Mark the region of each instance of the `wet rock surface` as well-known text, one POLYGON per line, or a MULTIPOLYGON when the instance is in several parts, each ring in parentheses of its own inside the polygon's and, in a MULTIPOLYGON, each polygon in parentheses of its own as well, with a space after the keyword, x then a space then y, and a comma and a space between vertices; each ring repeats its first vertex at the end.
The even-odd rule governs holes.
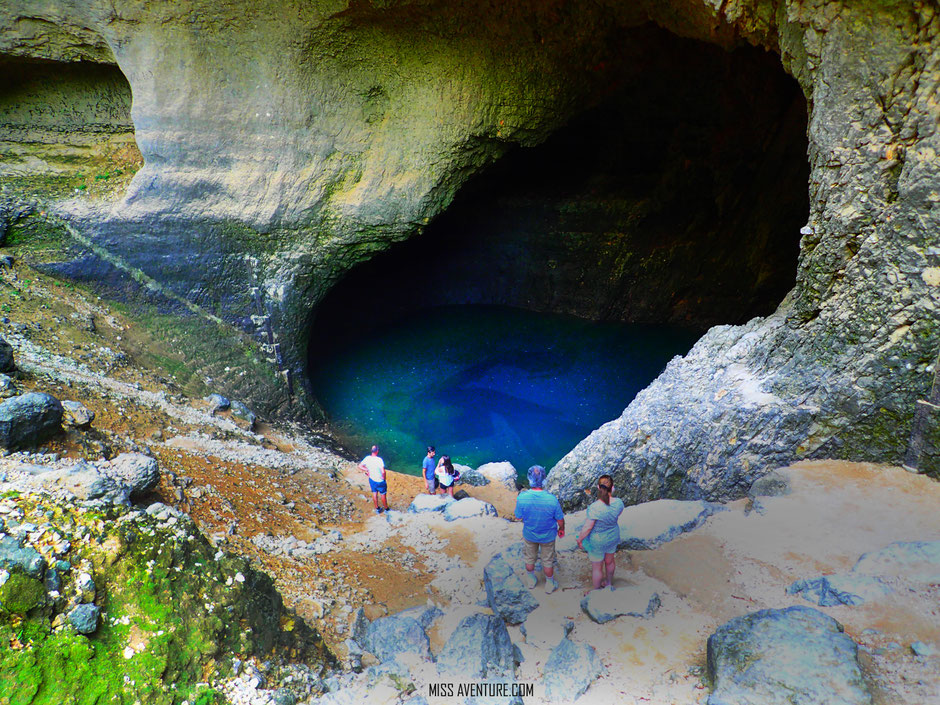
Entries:
POLYGON ((49 394, 32 392, 10 398, 0 404, 0 447, 10 450, 35 444, 60 430, 63 413, 61 403, 49 394))

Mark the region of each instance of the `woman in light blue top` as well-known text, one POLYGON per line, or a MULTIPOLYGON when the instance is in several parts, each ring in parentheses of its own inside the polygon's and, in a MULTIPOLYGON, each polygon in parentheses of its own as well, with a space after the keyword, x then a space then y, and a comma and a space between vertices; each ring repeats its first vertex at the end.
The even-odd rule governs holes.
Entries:
POLYGON ((587 552, 592 565, 592 580, 594 589, 600 589, 608 585, 614 591, 613 580, 615 568, 615 554, 620 541, 619 516, 624 510, 624 504, 621 499, 611 497, 613 487, 612 476, 603 474, 598 480, 597 499, 587 510, 587 519, 577 540, 578 546, 587 552))

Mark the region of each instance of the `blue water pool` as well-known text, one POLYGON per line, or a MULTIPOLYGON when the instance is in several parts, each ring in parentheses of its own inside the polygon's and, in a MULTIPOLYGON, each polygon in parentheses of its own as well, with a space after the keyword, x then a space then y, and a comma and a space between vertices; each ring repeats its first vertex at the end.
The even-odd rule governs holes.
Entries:
POLYGON ((549 468, 595 428, 619 415, 640 389, 648 385, 674 355, 687 353, 698 334, 673 328, 592 322, 568 316, 550 315, 497 306, 456 306, 432 308, 363 330, 360 338, 343 342, 318 359, 310 379, 340 441, 361 456, 376 442, 389 469, 418 474, 426 445, 431 444, 458 463, 474 466, 490 461, 509 460, 521 472, 536 462, 549 468))

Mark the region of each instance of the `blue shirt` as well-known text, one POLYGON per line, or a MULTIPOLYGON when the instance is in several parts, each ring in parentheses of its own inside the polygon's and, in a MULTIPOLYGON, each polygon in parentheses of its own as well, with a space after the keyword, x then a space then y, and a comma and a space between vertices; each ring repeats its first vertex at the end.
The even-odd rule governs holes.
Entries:
POLYGON ((514 512, 515 516, 524 522, 523 533, 523 538, 534 543, 549 543, 555 540, 558 530, 557 521, 563 519, 564 515, 560 504, 555 496, 543 490, 524 490, 519 494, 514 512))
POLYGON ((594 519, 595 523, 587 539, 587 544, 598 553, 615 553, 621 537, 618 520, 625 508, 624 502, 620 498, 611 497, 609 506, 598 499, 588 507, 586 515, 587 520, 594 519))
POLYGON ((433 481, 435 477, 435 470, 436 466, 434 460, 430 457, 426 456, 423 461, 422 465, 423 469, 423 473, 426 480, 433 481))

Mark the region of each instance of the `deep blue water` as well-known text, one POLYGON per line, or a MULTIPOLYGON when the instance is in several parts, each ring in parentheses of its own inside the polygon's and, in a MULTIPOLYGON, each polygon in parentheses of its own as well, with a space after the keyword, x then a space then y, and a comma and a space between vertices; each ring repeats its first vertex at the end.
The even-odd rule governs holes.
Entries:
POLYGON ((489 461, 508 460, 521 472, 536 462, 549 468, 599 425, 618 417, 639 390, 648 385, 674 355, 686 353, 698 335, 674 328, 592 322, 568 316, 550 315, 497 306, 455 306, 428 309, 364 332, 360 338, 341 345, 318 363, 311 380, 339 438, 353 451, 363 457, 376 442, 389 469, 418 474, 427 444, 436 445, 439 457, 448 453, 455 462, 475 466, 489 461))

